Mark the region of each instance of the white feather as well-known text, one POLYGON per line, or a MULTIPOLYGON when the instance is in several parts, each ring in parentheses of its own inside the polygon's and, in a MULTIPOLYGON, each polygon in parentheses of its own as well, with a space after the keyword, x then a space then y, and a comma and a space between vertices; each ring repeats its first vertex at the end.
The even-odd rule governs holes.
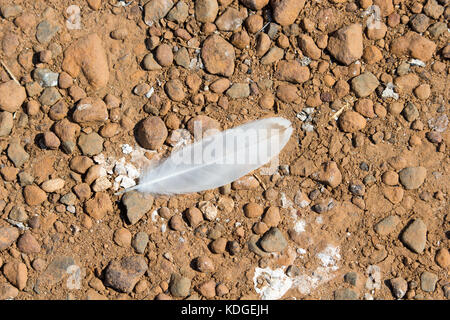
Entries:
POLYGON ((142 175, 138 185, 123 191, 124 192, 135 190, 146 193, 167 195, 193 193, 216 188, 230 183, 242 177, 267 163, 281 151, 288 141, 293 131, 290 121, 283 118, 267 118, 248 123, 204 138, 185 147, 175 152, 158 167, 145 171, 142 175))

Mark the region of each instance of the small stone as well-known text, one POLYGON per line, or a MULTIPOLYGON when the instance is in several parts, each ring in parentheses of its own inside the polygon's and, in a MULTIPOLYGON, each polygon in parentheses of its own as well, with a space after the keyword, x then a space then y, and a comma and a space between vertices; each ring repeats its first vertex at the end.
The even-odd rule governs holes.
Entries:
POLYGON ((259 58, 260 57, 264 56, 269 49, 271 45, 271 41, 268 35, 264 33, 259 33, 257 37, 256 48, 256 54, 259 58))
POLYGON ((284 236, 281 231, 277 228, 273 227, 263 235, 260 241, 260 245, 263 250, 267 252, 279 252, 283 251, 286 247, 287 246, 287 242, 284 236))
POLYGON ((13 18, 19 15, 23 12, 23 10, 22 6, 12 4, 14 5, 2 5, 0 9, 0 12, 2 16, 6 19, 13 18))
POLYGON ((78 173, 82 174, 86 173, 86 172, 94 163, 89 157, 85 156, 76 156, 71 159, 71 160, 69 164, 70 169, 78 173))
POLYGON ((334 292, 334 300, 357 300, 358 298, 358 293, 351 289, 347 288, 342 288, 344 289, 339 289, 335 291, 334 292))
POLYGON ((104 282, 106 286, 109 286, 118 291, 127 293, 131 292, 136 284, 139 280, 142 275, 146 272, 148 268, 147 264, 145 260, 142 256, 132 256, 123 258, 119 261, 115 260, 110 262, 108 266, 105 271, 105 278, 104 282))
POLYGON ((200 115, 190 119, 187 124, 187 128, 189 132, 193 135, 195 139, 199 139, 206 136, 217 133, 220 129, 220 123, 216 120, 204 115, 200 115))
POLYGON ((99 192, 95 194, 94 198, 90 199, 85 202, 85 210, 88 215, 97 220, 100 220, 108 213, 114 212, 113 211, 112 203, 107 193, 99 192))
POLYGON ((132 225, 136 223, 152 208, 153 202, 153 196, 149 195, 145 195, 138 192, 132 191, 126 193, 122 198, 122 204, 125 206, 126 210, 127 219, 132 225))
POLYGON ((121 247, 129 247, 131 244, 132 236, 129 230, 125 228, 119 228, 114 232, 113 239, 116 244, 121 247))
POLYGON ((206 69, 209 73, 214 74, 221 75, 226 77, 230 77, 234 72, 234 66, 235 54, 233 46, 221 37, 218 35, 211 35, 204 41, 201 52, 201 56, 206 69))
POLYGON ((245 24, 246 28, 249 33, 254 34, 263 28, 264 20, 262 16, 255 14, 247 17, 246 21, 245 19, 245 24))
POLYGON ((24 289, 27 283, 28 275, 27 268, 25 264, 20 262, 8 262, 10 263, 6 263, 3 267, 3 273, 8 280, 12 284, 20 290, 24 289))
POLYGON ((177 79, 173 79, 175 80, 170 80, 166 83, 164 87, 167 94, 170 99, 174 101, 178 102, 182 101, 185 97, 185 94, 183 85, 181 81, 177 79))
POLYGON ((262 65, 265 65, 272 64, 280 60, 284 57, 284 50, 278 47, 273 47, 264 55, 260 61, 262 65))
POLYGON ((399 76, 400 77, 395 78, 394 83, 400 93, 404 93, 409 94, 419 85, 419 78, 416 74, 412 73, 407 73, 407 74, 399 76))
POLYGON ((310 78, 310 73, 309 68, 305 66, 301 66, 298 62, 294 60, 290 61, 283 60, 278 63, 276 72, 275 77, 279 80, 300 84, 306 81, 310 78))
POLYGON ((134 237, 131 244, 135 251, 140 254, 144 254, 146 248, 149 241, 149 237, 147 233, 143 232, 138 232, 134 237))
POLYGON ((63 119, 67 116, 68 112, 68 107, 65 101, 64 100, 60 100, 60 101, 54 104, 50 109, 48 113, 49 118, 54 121, 58 121, 63 119))
POLYGON ((160 44, 157 48, 155 52, 155 57, 158 64, 164 67, 170 66, 173 62, 173 56, 172 49, 169 45, 165 44, 160 44))
POLYGON ((214 297, 216 294, 216 283, 214 280, 210 280, 208 281, 207 281, 198 285, 197 289, 200 294, 206 298, 210 299, 214 297))
POLYGON ((430 23, 430 19, 424 14, 420 14, 422 13, 415 15, 410 21, 411 28, 415 31, 419 33, 422 33, 426 31, 430 23))
POLYGON ((47 196, 45 192, 42 189, 35 185, 28 185, 24 187, 23 192, 26 204, 30 206, 35 206, 39 205, 46 200, 47 200, 47 196))
POLYGON ((366 72, 352 79, 351 84, 352 88, 355 92, 358 97, 366 97, 368 96, 378 87, 379 83, 378 79, 370 72, 366 72))
POLYGON ((322 171, 316 176, 314 176, 314 179, 329 186, 333 188, 336 188, 342 181, 342 175, 337 165, 334 161, 330 161, 325 163, 322 165, 322 171))
POLYGON ((227 240, 224 238, 217 238, 219 239, 215 239, 212 243, 211 241, 210 247, 212 252, 218 254, 225 252, 227 243, 227 240))
POLYGON ((188 296, 190 292, 191 283, 191 279, 176 274, 172 274, 169 286, 170 293, 174 296, 183 298, 188 296))
POLYGON ((363 56, 363 43, 362 28, 360 24, 351 24, 351 25, 344 27, 340 29, 334 34, 329 38, 327 48, 334 58, 345 65, 349 65, 363 56))
POLYGON ((276 22, 282 26, 288 26, 294 23, 305 4, 305 0, 271 0, 271 4, 273 17, 276 22))
POLYGON ((202 212, 198 209, 194 207, 192 207, 187 210, 185 215, 188 222, 191 227, 194 228, 198 226, 203 220, 203 216, 202 212))
POLYGON ((245 30, 241 30, 243 31, 235 32, 233 35, 231 39, 231 43, 236 47, 242 50, 243 49, 247 48, 250 44, 250 38, 248 34, 245 30))
POLYGON ((405 230, 401 236, 401 241, 410 249, 416 253, 420 254, 424 251, 426 243, 427 228, 423 221, 419 219, 415 219, 405 230))
POLYGON ((345 111, 339 118, 338 124, 342 131, 347 132, 356 132, 361 130, 365 128, 366 124, 366 121, 364 117, 360 114, 356 112, 352 111, 345 111))
POLYGON ((2 251, 8 248, 16 241, 19 236, 19 232, 17 228, 12 227, 8 226, 2 226, 4 227, 0 227, 0 251, 2 251))
POLYGON ((54 150, 58 149, 60 145, 60 141, 59 139, 53 132, 49 131, 47 132, 45 132, 42 136, 42 141, 44 146, 49 149, 54 150))
POLYGON ((257 218, 261 216, 263 212, 263 207, 260 205, 256 203, 247 203, 243 208, 245 216, 249 218, 257 218))
POLYGON ((60 178, 55 178, 57 179, 52 179, 48 180, 41 184, 41 188, 46 192, 51 193, 51 192, 55 192, 63 188, 65 184, 65 182, 64 180, 60 178))
POLYGON ((388 235, 388 234, 392 233, 400 222, 400 220, 398 216, 388 216, 376 224, 374 228, 377 233, 382 236, 388 235))
POLYGON ((57 33, 59 32, 60 28, 59 26, 53 25, 52 25, 49 21, 45 20, 43 21, 37 25, 36 33, 36 37, 38 41, 42 44, 46 44, 50 42, 56 34, 57 33))
POLYGON ((43 91, 39 98, 39 102, 43 105, 50 106, 52 106, 59 101, 62 97, 57 88, 53 87, 48 87, 43 90, 43 91))
POLYGON ((383 58, 382 52, 375 46, 369 46, 364 49, 363 56, 364 61, 368 64, 374 64, 382 60, 383 58))
POLYGON ((143 60, 142 61, 142 65, 145 70, 150 71, 161 70, 162 68, 156 61, 154 58, 152 53, 149 53, 145 55, 143 60))
POLYGON ((147 149, 155 150, 161 147, 166 139, 168 134, 167 129, 163 121, 158 117, 154 116, 145 119, 138 124, 136 130, 136 136, 138 141, 141 146, 147 149))
POLYGON ((107 85, 109 78, 109 67, 105 49, 103 48, 101 39, 97 34, 93 33, 80 38, 73 43, 64 53, 64 59, 62 63, 62 69, 75 79, 82 72, 87 79, 90 85, 91 85, 95 88, 105 87, 107 85))
POLYGON ((217 215, 217 209, 211 202, 207 201, 203 201, 198 204, 200 210, 203 214, 205 218, 209 221, 213 221, 216 219, 217 215))
POLYGON ((148 26, 152 26, 155 22, 156 23, 161 19, 165 17, 173 6, 173 4, 174 4, 172 0, 150 0, 145 4, 144 9, 144 21, 148 26))
POLYGON ((383 173, 382 178, 383 183, 384 183, 387 185, 393 186, 398 185, 399 181, 399 177, 397 173, 394 171, 387 171, 383 173))
POLYGON ((400 182, 404 187, 404 188, 408 190, 417 189, 422 185, 425 180, 427 173, 427 172, 426 168, 422 167, 408 167, 403 169, 399 172, 399 176, 400 182))
POLYGON ((0 110, 7 111, 12 113, 17 111, 23 103, 27 97, 26 93, 25 88, 19 85, 15 81, 11 80, 0 84, 0 110))
POLYGON ((390 279, 390 282, 389 280, 394 296, 398 299, 400 299, 404 297, 407 291, 408 287, 408 285, 405 279, 398 277, 399 278, 390 279))
POLYGON ((436 263, 442 268, 447 269, 450 267, 450 254, 447 248, 442 248, 437 251, 435 258, 436 263))
POLYGON ((404 36, 394 39, 391 43, 390 48, 390 52, 395 55, 399 57, 407 55, 420 60, 426 62, 430 60, 436 49, 436 44, 432 41, 415 32, 407 32, 404 36))
POLYGON ((244 17, 243 16, 240 11, 234 8, 230 7, 228 7, 215 21, 215 23, 217 27, 220 31, 234 31, 242 25, 244 17))
POLYGON ((20 236, 17 242, 17 246, 18 248, 21 252, 26 254, 39 253, 41 249, 40 245, 34 236, 33 236, 31 232, 27 231, 25 233, 20 236))
POLYGON ((87 97, 80 100, 77 104, 77 106, 73 113, 72 117, 74 121, 78 123, 101 122, 105 122, 108 118, 108 114, 107 107, 104 101, 100 99, 96 98, 87 97))
POLYGON ((404 191, 401 187, 397 187, 385 186, 382 190, 384 197, 394 204, 397 204, 401 202, 403 198, 404 192, 404 191))
POLYGON ((262 223, 263 222, 269 227, 277 227, 280 222, 281 218, 280 214, 279 209, 278 207, 269 207, 265 213, 262 219, 262 223))
POLYGON ((249 96, 250 94, 250 88, 248 84, 246 83, 235 83, 227 90, 226 94, 231 98, 236 99, 245 98, 249 96))
POLYGON ((103 145, 104 139, 99 135, 95 132, 93 132, 89 134, 81 134, 78 140, 78 144, 83 154, 87 156, 92 156, 100 154, 103 150, 103 145))
POLYGON ((310 58, 314 60, 319 60, 322 54, 321 50, 318 48, 313 39, 309 36, 305 34, 303 34, 299 36, 299 46, 303 53, 305 55, 310 58))
POLYGON ((352 285, 352 286, 356 286, 358 281, 358 274, 355 272, 349 272, 344 275, 344 281, 352 285))
POLYGON ((19 290, 13 286, 7 283, 3 283, 1 284, 0 285, 0 300, 6 300, 15 299, 19 293, 19 290))
POLYGON ((207 273, 214 272, 214 270, 215 270, 213 261, 208 257, 206 256, 200 256, 195 259, 195 264, 196 270, 200 271, 198 272, 207 273))
POLYGON ((0 113, 0 137, 2 137, 9 136, 12 130, 14 124, 13 117, 12 113, 5 111, 1 112, 0 113))
POLYGON ((276 96, 282 101, 286 103, 292 103, 296 101, 299 97, 298 91, 296 86, 294 85, 289 84, 285 83, 282 83, 277 87, 276 96))
POLYGON ((436 274, 426 271, 424 271, 421 275, 421 289, 426 292, 434 292, 436 288, 436 284, 438 280, 438 276, 436 274))
POLYGON ((189 13, 189 8, 187 4, 183 1, 178 1, 176 5, 170 10, 166 17, 167 20, 172 21, 179 23, 181 23, 185 22, 188 17, 189 13))
POLYGON ((214 22, 217 16, 219 7, 218 6, 217 0, 200 0, 195 2, 195 17, 198 22, 206 23, 207 22, 214 22))

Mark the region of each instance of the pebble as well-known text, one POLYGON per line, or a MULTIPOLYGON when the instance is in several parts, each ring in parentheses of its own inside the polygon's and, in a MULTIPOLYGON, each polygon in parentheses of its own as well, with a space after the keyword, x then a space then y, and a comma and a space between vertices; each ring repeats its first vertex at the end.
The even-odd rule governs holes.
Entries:
POLYGON ((56 284, 61 281, 65 277, 67 277, 67 271, 69 267, 76 264, 73 258, 69 256, 55 256, 53 260, 49 264, 43 273, 38 277, 38 281, 40 285, 48 285, 52 286, 56 284))
POLYGON ((342 175, 338 167, 337 166, 336 162, 332 161, 331 161, 324 163, 321 168, 322 169, 318 174, 313 176, 314 179, 322 183, 331 187, 332 188, 336 188, 342 181, 342 175))
POLYGON ((73 113, 72 117, 75 122, 79 123, 100 122, 104 122, 108 120, 108 112, 107 107, 104 101, 100 99, 96 98, 87 97, 80 100, 77 104, 77 106, 73 113))
POLYGON ((245 21, 245 26, 248 32, 252 34, 254 34, 263 28, 264 20, 260 15, 255 14, 253 15, 249 15, 245 21))
POLYGON ((259 58, 260 57, 264 56, 269 49, 271 45, 271 41, 268 35, 264 33, 259 33, 257 37, 256 48, 256 54, 259 58))
POLYGON ((391 43, 390 48, 390 52, 395 55, 399 57, 405 56, 407 55, 425 62, 429 61, 432 57, 436 49, 436 44, 432 41, 421 35, 415 32, 409 31, 405 35, 395 39, 391 43))
POLYGON ((379 83, 378 79, 370 72, 366 72, 356 77, 351 80, 351 87, 358 97, 363 98, 368 96, 378 87, 379 83))
POLYGON ((2 137, 9 136, 11 132, 14 125, 13 117, 12 113, 5 111, 1 112, 0 113, 0 137, 2 137))
POLYGON ((188 278, 177 274, 172 274, 171 279, 169 284, 169 288, 170 292, 174 297, 178 297, 183 298, 188 296, 190 292, 191 282, 192 281, 188 278))
POLYGON ((39 102, 43 105, 50 106, 52 106, 59 101, 62 97, 58 90, 54 87, 48 87, 43 90, 43 91, 39 98, 39 102))
POLYGON ((116 40, 125 40, 128 36, 128 30, 125 28, 120 28, 113 30, 110 34, 111 38, 115 39, 116 40))
POLYGON ((96 220, 101 220, 108 213, 112 213, 113 211, 112 203, 107 193, 102 192, 98 192, 93 196, 95 197, 86 201, 84 206, 85 210, 88 215, 96 220))
POLYGON ((174 4, 172 0, 150 0, 145 4, 144 9, 144 21, 148 26, 152 26, 153 24, 158 22, 161 19, 165 17, 173 6, 174 4))
POLYGON ((175 80, 171 80, 167 81, 164 87, 165 91, 170 99, 176 102, 178 102, 182 101, 185 97, 184 87, 181 81, 177 79, 173 79, 175 80))
POLYGON ((263 213, 263 209, 264 210, 262 206, 256 203, 248 203, 243 207, 244 215, 248 218, 256 218, 260 217, 263 213))
POLYGON ((22 6, 12 4, 14 5, 2 5, 0 8, 0 12, 2 16, 6 19, 14 18, 20 15, 23 11, 23 10, 22 6))
POLYGON ((219 35, 210 35, 204 42, 201 51, 201 56, 206 69, 209 73, 214 74, 221 75, 226 77, 230 77, 234 73, 235 59, 235 52, 233 46, 225 40, 219 35))
POLYGON ((132 256, 128 257, 123 257, 120 261, 114 260, 110 262, 105 271, 105 277, 104 284, 118 291, 128 293, 132 291, 134 287, 141 277, 146 272, 148 268, 147 264, 145 260, 142 256, 132 256))
POLYGON ((263 250, 267 252, 279 252, 283 251, 286 247, 287 245, 287 241, 282 233, 279 228, 273 227, 263 235, 260 241, 260 245, 263 250))
POLYGON ((272 14, 275 21, 282 26, 288 26, 294 23, 305 4, 305 0, 272 0, 271 2, 272 10, 272 14))
POLYGON ((328 39, 327 49, 335 59, 344 64, 349 65, 362 57, 363 53, 363 41, 362 28, 360 24, 351 24, 340 29, 333 35, 328 39))
POLYGON ((218 212, 216 207, 209 201, 203 201, 199 202, 198 206, 200 210, 203 214, 207 221, 213 221, 216 219, 217 215, 218 212))
POLYGON ((200 115, 190 119, 187 124, 187 128, 189 132, 193 135, 196 140, 202 137, 215 133, 220 130, 220 123, 216 120, 207 116, 200 115))
POLYGON ((35 185, 28 185, 24 187, 23 192, 24 198, 27 205, 31 206, 35 206, 39 205, 46 200, 47 200, 47 196, 45 192, 42 189, 35 185))
POLYGON ((400 223, 400 219, 399 217, 394 215, 395 216, 389 216, 385 218, 376 224, 374 228, 377 233, 382 236, 388 235, 394 231, 399 223, 400 223))
POLYGON ((185 22, 188 17, 189 13, 189 8, 187 4, 183 1, 178 1, 176 5, 170 10, 166 17, 167 20, 176 22, 181 24, 181 23, 185 22))
POLYGON ((199 285, 198 285, 197 289, 199 293, 203 296, 208 299, 215 297, 216 293, 216 283, 214 280, 211 280, 204 282, 199 285))
POLYGON ((28 273, 27 268, 25 264, 20 262, 7 262, 3 267, 3 273, 6 279, 17 288, 20 290, 24 289, 27 283, 28 277, 28 273))
POLYGON ((426 271, 424 271, 421 275, 420 279, 421 281, 421 289, 426 292, 434 292, 436 288, 436 284, 438 280, 438 276, 436 274, 426 271))
POLYGON ((402 115, 404 116, 407 121, 412 122, 417 119, 419 118, 419 112, 417 108, 413 103, 408 101, 402 111, 402 115))
POLYGON ((93 160, 86 156, 75 156, 70 160, 69 165, 70 169, 78 173, 83 174, 94 164, 93 160))
POLYGON ((245 98, 249 96, 250 94, 250 89, 249 84, 245 83, 235 83, 228 89, 226 93, 230 98, 237 99, 245 98))
POLYGON ((67 116, 68 112, 68 108, 67 104, 64 100, 60 100, 60 101, 54 104, 49 110, 48 115, 50 119, 54 121, 58 121, 63 119, 67 116))
POLYGON ((81 134, 78 140, 78 145, 80 148, 83 154, 84 155, 88 156, 92 156, 100 154, 103 150, 103 144, 104 140, 100 135, 95 132, 91 132, 93 133, 85 134, 81 134))
POLYGON ((119 228, 114 232, 113 239, 114 241, 118 246, 126 248, 130 246, 131 245, 132 237, 132 236, 129 230, 125 228, 119 228))
POLYGON ((255 11, 259 10, 265 7, 269 2, 269 0, 240 0, 240 4, 241 3, 248 8, 255 11))
POLYGON ((26 254, 39 253, 41 249, 41 247, 39 243, 36 239, 31 232, 27 231, 25 233, 21 235, 17 241, 17 246, 18 248, 21 252, 26 254))
POLYGON ((214 22, 217 16, 219 10, 219 6, 218 5, 217 0, 200 0, 195 2, 195 17, 198 22, 205 23, 210 22, 214 22))
POLYGON ((355 272, 349 272, 344 275, 344 281, 352 285, 352 286, 356 286, 358 282, 358 274, 355 272))
POLYGON ((190 226, 193 228, 197 227, 203 220, 203 215, 201 211, 198 208, 192 207, 186 210, 185 216, 190 226))
POLYGON ((54 178, 56 179, 51 179, 44 182, 41 185, 42 190, 43 190, 48 193, 55 192, 63 188, 65 184, 65 182, 63 179, 59 178, 54 178))
POLYGON ((418 189, 424 182, 427 174, 427 169, 423 167, 419 166, 420 167, 409 167, 402 169, 399 173, 399 179, 404 188, 408 190, 418 189))
POLYGON ((393 186, 398 185, 399 181, 399 175, 394 171, 387 171, 383 173, 381 178, 384 184, 385 183, 386 185, 393 186))
POLYGON ((234 8, 230 7, 229 7, 216 19, 215 23, 217 27, 220 31, 234 31, 240 27, 243 23, 244 16, 243 15, 240 11, 234 8))
POLYGON ((286 103, 292 103, 296 101, 299 97, 298 91, 296 86, 291 84, 283 83, 281 83, 277 88, 276 95, 280 100, 286 103))
POLYGON ((59 32, 60 28, 59 26, 53 24, 46 20, 44 20, 37 25, 36 34, 36 38, 41 44, 45 44, 49 43, 58 32, 59 32))
POLYGON ((301 64, 294 60, 290 61, 282 60, 277 65, 275 76, 278 80, 287 81, 293 83, 300 84, 306 81, 310 78, 310 72, 308 67, 300 65, 301 64))
POLYGON ((309 35, 303 34, 298 37, 299 45, 300 49, 301 49, 303 54, 310 58, 314 60, 319 60, 322 54, 321 50, 318 48, 314 41, 309 35))
POLYGON ((385 186, 382 190, 384 197, 394 204, 398 204, 399 203, 402 201, 404 195, 404 191, 401 187, 397 187, 385 186))
POLYGON ((154 116, 145 119, 138 123, 136 130, 136 137, 139 144, 144 148, 154 150, 158 149, 162 146, 168 135, 167 129, 163 121, 161 118, 154 116))
POLYGON ((419 33, 421 33, 425 32, 430 24, 430 19, 424 14, 420 13, 416 15, 408 22, 413 30, 419 33))
POLYGON ((11 80, 0 84, 0 110, 7 111, 13 113, 17 111, 21 106, 27 97, 26 93, 25 88, 19 85, 15 81, 11 80))
POLYGON ((343 288, 335 291, 334 292, 334 300, 358 300, 359 295, 358 294, 358 293, 351 289, 347 288, 343 288))
POLYGON ((149 237, 147 233, 145 232, 139 232, 134 235, 131 245, 135 249, 136 253, 143 254, 144 254, 146 248, 149 241, 149 237))
POLYGON ((210 247, 212 252, 218 254, 225 252, 227 243, 227 240, 224 238, 217 238, 211 242, 210 247))
POLYGON ((341 130, 345 132, 356 132, 361 130, 365 128, 367 122, 363 116, 357 112, 351 111, 345 111, 339 118, 338 123, 341 130))
POLYGON ((2 226, 4 227, 0 227, 0 251, 2 251, 8 248, 16 241, 19 236, 19 232, 17 228, 12 227, 8 226, 2 226))
POLYGON ((235 32, 231 38, 231 43, 237 48, 242 50, 249 47, 250 43, 250 38, 248 34, 245 30, 241 30, 243 31, 235 32))
POLYGON ((155 58, 159 65, 165 67, 172 65, 174 57, 173 54, 172 49, 169 45, 165 44, 160 44, 157 48, 155 52, 155 58))
POLYGON ((15 287, 7 283, 3 283, 1 284, 0 285, 0 300, 4 300, 15 299, 19 293, 19 290, 15 287))
POLYGON ((139 192, 133 191, 125 193, 121 200, 123 205, 125 206, 127 219, 133 225, 139 221, 152 207, 154 198, 150 195, 145 195, 139 192))
POLYGON ((212 259, 206 256, 200 256, 195 259, 195 266, 197 271, 204 273, 210 273, 214 272, 215 268, 212 259))
POLYGON ((142 61, 142 65, 145 70, 150 71, 161 70, 162 68, 156 61, 154 58, 152 53, 149 53, 145 55, 143 60, 142 61))
POLYGON ((62 63, 62 69, 72 77, 77 78, 81 71, 84 74, 90 84, 95 88, 105 87, 107 85, 109 78, 109 71, 108 62, 105 49, 103 48, 101 40, 97 34, 93 33, 85 36, 77 40, 64 51, 64 59, 62 63))
POLYGON ((435 260, 438 265, 442 268, 447 269, 450 267, 450 254, 447 248, 440 248, 436 253, 435 260))
POLYGON ((410 249, 414 252, 420 254, 424 251, 426 243, 427 228, 424 222, 420 219, 417 219, 410 223, 401 235, 401 241, 410 249))
POLYGON ((407 291, 408 287, 406 280, 400 277, 396 277, 398 278, 390 279, 390 281, 389 282, 392 289, 392 291, 394 295, 397 299, 400 299, 404 297, 407 291))
POLYGON ((278 47, 273 47, 262 57, 260 61, 262 65, 265 65, 272 64, 279 61, 280 60, 284 57, 284 50, 278 47))
POLYGON ((278 207, 269 207, 265 213, 262 219, 262 223, 263 222, 269 227, 275 227, 279 224, 281 219, 280 212, 278 207))

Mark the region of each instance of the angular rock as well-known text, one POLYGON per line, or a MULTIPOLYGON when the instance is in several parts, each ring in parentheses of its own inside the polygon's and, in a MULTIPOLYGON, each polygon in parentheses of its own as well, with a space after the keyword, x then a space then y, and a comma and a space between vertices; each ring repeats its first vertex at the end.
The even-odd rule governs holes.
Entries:
POLYGON ((88 156, 92 156, 100 154, 103 150, 103 145, 104 139, 99 135, 95 132, 91 132, 93 133, 85 134, 81 134, 78 140, 78 144, 83 154, 84 155, 88 156))
POLYGON ((150 0, 145 4, 144 9, 144 22, 149 26, 151 26, 158 21, 166 16, 174 4, 172 0, 150 0))
POLYGON ((279 80, 300 84, 306 81, 310 78, 310 72, 308 67, 300 65, 301 64, 294 60, 289 61, 283 60, 277 64, 275 76, 279 80))
POLYGON ((189 295, 190 291, 191 284, 191 280, 190 279, 176 274, 172 274, 171 279, 169 285, 169 289, 171 294, 176 297, 185 297, 189 295))
POLYGON ((281 231, 277 228, 272 227, 263 235, 259 243, 262 249, 267 252, 279 252, 283 251, 286 247, 287 245, 287 241, 281 231))
POLYGON ((41 247, 39 243, 36 239, 31 232, 27 231, 25 233, 21 235, 17 242, 17 246, 18 248, 21 252, 26 254, 39 253, 41 249, 41 247))
POLYGON ((104 101, 100 99, 96 98, 87 97, 82 99, 78 102, 77 106, 73 113, 72 117, 74 121, 78 123, 99 122, 104 122, 108 120, 108 112, 107 107, 104 101))
POLYGON ((142 256, 131 256, 123 258, 119 261, 115 260, 110 262, 108 266, 105 271, 105 278, 104 282, 106 286, 109 286, 118 291, 127 293, 131 292, 136 284, 139 280, 142 275, 146 272, 148 268, 147 264, 145 260, 142 256))
POLYGON ((56 34, 57 33, 59 32, 60 28, 59 26, 54 25, 48 21, 46 20, 45 20, 38 24, 36 31, 36 37, 38 41, 42 44, 46 44, 50 42, 56 34))
POLYGON ((5 111, 1 112, 0 113, 0 137, 4 137, 9 135, 11 132, 14 124, 13 120, 13 116, 12 113, 5 111))
POLYGON ((399 278, 390 279, 390 283, 392 290, 393 293, 396 298, 399 299, 403 298, 406 293, 407 289, 408 289, 408 285, 405 279, 398 277, 399 278))
POLYGON ((378 79, 370 72, 366 72, 352 79, 351 84, 353 91, 355 91, 356 95, 361 98, 369 96, 374 90, 378 87, 379 83, 378 79))
POLYGON ((250 88, 248 84, 246 83, 235 83, 228 89, 226 93, 229 97, 234 99, 245 98, 249 96, 250 94, 250 88))
POLYGON ((122 198, 122 204, 125 206, 127 218, 131 225, 137 223, 152 207, 154 198, 150 195, 146 195, 139 192, 132 191, 126 193, 122 198))
POLYGON ((436 288, 436 284, 438 280, 438 276, 436 274, 426 271, 424 271, 421 275, 421 289, 426 292, 434 292, 436 288))
POLYGON ((242 25, 244 17, 242 13, 238 10, 234 8, 230 7, 229 7, 216 19, 215 23, 218 29, 222 31, 234 31, 240 27, 242 25))
POLYGON ((420 254, 424 251, 426 243, 427 228, 423 221, 419 219, 416 219, 405 229, 401 236, 401 241, 410 249, 414 252, 420 254))

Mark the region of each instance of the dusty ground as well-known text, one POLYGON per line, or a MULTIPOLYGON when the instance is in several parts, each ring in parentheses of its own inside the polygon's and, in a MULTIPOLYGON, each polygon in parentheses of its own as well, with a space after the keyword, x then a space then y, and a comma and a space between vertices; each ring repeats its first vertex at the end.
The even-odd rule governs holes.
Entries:
POLYGON ((448 118, 449 86, 448 1, 352 0, 309 1, 225 0, 193 1, 150 0, 0 1, 0 58, 4 65, 0 70, 0 177, 0 299, 423 299, 449 299, 449 141, 448 118), (238 184, 191 195, 152 198, 134 194, 127 202, 114 192, 137 178, 137 172, 156 159, 168 155, 179 140, 173 133, 188 126, 189 120, 202 114, 206 125, 226 129, 261 117, 278 116, 291 120, 295 132, 281 154, 278 172, 267 177, 257 170, 238 184), (156 117, 151 125, 139 127, 138 122, 149 117, 156 117), (206 38, 214 42, 207 50, 206 38), (270 244, 261 249, 263 238, 270 244))

